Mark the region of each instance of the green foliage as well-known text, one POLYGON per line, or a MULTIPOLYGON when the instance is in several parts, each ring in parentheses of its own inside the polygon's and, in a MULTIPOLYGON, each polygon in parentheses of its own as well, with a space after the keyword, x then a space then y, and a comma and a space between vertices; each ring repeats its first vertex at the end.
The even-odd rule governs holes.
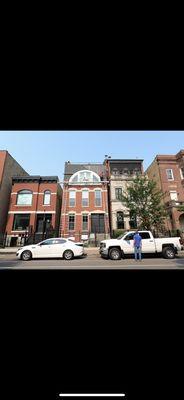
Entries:
POLYGON ((177 211, 184 212, 184 205, 180 206, 177 208, 179 210, 177 211))
POLYGON ((160 191, 157 188, 156 182, 150 180, 145 176, 137 176, 133 181, 127 188, 127 193, 122 196, 122 201, 133 217, 137 218, 138 224, 138 228, 141 229, 151 230, 153 229, 160 230, 164 225, 164 218, 168 215, 166 211, 165 207, 162 201, 165 195, 160 191))
POLYGON ((127 231, 124 229, 115 229, 117 230, 113 230, 113 233, 112 238, 116 238, 120 236, 121 235, 127 231))

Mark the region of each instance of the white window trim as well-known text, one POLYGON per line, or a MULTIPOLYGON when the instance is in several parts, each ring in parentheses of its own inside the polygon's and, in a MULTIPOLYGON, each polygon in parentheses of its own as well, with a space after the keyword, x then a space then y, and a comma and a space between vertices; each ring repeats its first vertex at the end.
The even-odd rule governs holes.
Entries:
POLYGON ((68 231, 75 231, 76 223, 76 214, 71 212, 71 213, 68 214, 68 231), (74 229, 70 229, 69 226, 69 216, 72 216, 70 215, 74 215, 74 229))
POLYGON ((84 192, 88 192, 88 204, 87 205, 83 205, 83 197, 81 200, 82 208, 89 207, 89 189, 85 188, 81 190, 82 194, 84 192))
POLYGON ((101 204, 100 205, 96 205, 96 197, 95 195, 95 200, 94 198, 95 202, 94 206, 97 207, 102 207, 102 191, 99 189, 95 189, 94 192, 100 191, 101 193, 101 204))
POLYGON ((43 194, 44 194, 43 199, 43 205, 46 206, 50 206, 51 204, 51 191, 49 190, 45 190, 43 194), (49 193, 50 197, 50 201, 49 204, 45 204, 44 202, 45 196, 45 192, 48 196, 49 193), (48 192, 48 193, 47 194, 47 192, 48 192))
POLYGON ((170 195, 171 201, 178 201, 178 195, 177 191, 170 191, 170 195), (176 194, 176 199, 172 199, 171 195, 172 193, 176 194))
POLYGON ((172 181, 174 180, 174 176, 173 171, 171 168, 167 168, 169 169, 166 169, 166 172, 167 180, 172 181), (168 178, 167 170, 168 171, 172 171, 172 178, 168 178))
MULTIPOLYGON (((41 214, 43 213, 44 215, 44 211, 28 211, 30 210, 24 211, 18 211, 14 210, 16 211, 9 211, 8 214, 41 214)), ((49 214, 56 214, 56 211, 50 211, 49 209, 49 214)))
MULTIPOLYGON (((181 168, 180 167, 180 171, 181 179, 184 179, 184 175, 181 168)), ((183 167, 183 169, 184 169, 184 168, 183 167)))
POLYGON ((85 232, 89 231, 89 214, 88 213, 84 213, 80 216, 82 216, 82 231, 85 232), (85 214, 88 218, 87 229, 83 229, 83 217, 85 214))
POLYGON ((69 207, 71 208, 76 207, 76 190, 74 189, 69 189, 69 207), (74 205, 70 205, 70 192, 75 192, 75 204, 74 205))
POLYGON ((73 184, 88 184, 88 182, 91 183, 95 184, 95 183, 99 184, 97 183, 101 183, 101 182, 100 178, 98 174, 91 170, 80 170, 78 171, 71 176, 69 180, 69 185, 70 183, 73 184), (78 182, 72 182, 72 181, 75 177, 76 176, 81 173, 85 173, 83 172, 87 172, 95 175, 98 180, 97 182, 90 181, 86 182, 88 181, 81 182, 77 181, 78 182))
POLYGON ((33 204, 33 192, 31 190, 27 189, 22 189, 18 191, 17 194, 16 199, 16 203, 15 205, 19 207, 23 207, 21 206, 25 207, 26 206, 31 207, 33 204), (26 190, 30 192, 31 193, 25 193, 27 194, 31 194, 32 198, 31 199, 31 204, 17 204, 19 194, 21 194, 21 192, 26 191, 26 190))

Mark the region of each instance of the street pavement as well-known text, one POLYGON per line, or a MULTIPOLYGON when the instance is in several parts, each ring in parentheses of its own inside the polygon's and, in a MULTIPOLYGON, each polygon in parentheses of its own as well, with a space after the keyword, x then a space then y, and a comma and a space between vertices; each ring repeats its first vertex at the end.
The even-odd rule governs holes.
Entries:
POLYGON ((88 257, 74 259, 70 261, 66 261, 61 259, 44 260, 46 259, 33 260, 26 262, 21 261, 16 258, 15 254, 0 254, 0 270, 6 269, 10 269, 14 270, 18 269, 22 270, 27 269, 35 270, 33 269, 64 269, 68 270, 77 269, 97 269, 99 270, 104 269, 109 269, 113 270, 120 269, 124 270, 131 269, 142 269, 140 270, 149 269, 162 269, 166 270, 179 269, 177 270, 184 269, 184 255, 182 251, 174 260, 167 260, 160 257, 144 256, 143 260, 140 263, 139 261, 135 262, 133 258, 131 257, 117 261, 102 259, 99 254, 88 254, 88 257))

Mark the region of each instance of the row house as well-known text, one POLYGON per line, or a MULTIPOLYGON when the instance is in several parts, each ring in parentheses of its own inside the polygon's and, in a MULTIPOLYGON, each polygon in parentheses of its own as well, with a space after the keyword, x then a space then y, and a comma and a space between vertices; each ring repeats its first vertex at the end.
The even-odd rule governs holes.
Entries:
POLYGON ((148 168, 146 172, 148 178, 154 180, 157 184, 158 189, 162 191, 166 195, 163 201, 168 211, 169 216, 166 220, 165 224, 167 230, 180 230, 184 235, 184 212, 179 211, 179 207, 184 205, 184 150, 180 150, 176 155, 157 155, 151 164, 148 168))
POLYGON ((121 199, 123 193, 126 193, 127 187, 138 174, 143 174, 143 159, 111 159, 110 157, 105 159, 104 163, 106 171, 106 175, 109 182, 109 192, 108 197, 110 220, 110 225, 111 235, 116 230, 128 230, 136 227, 136 222, 122 203, 121 199))
POLYGON ((63 188, 63 196, 61 216, 61 220, 60 235, 64 237, 72 237, 76 240, 86 240, 95 238, 98 240, 109 237, 109 225, 108 202, 108 183, 105 175, 106 171, 105 166, 99 163, 78 164, 76 163, 66 162, 65 164, 63 188))
POLYGON ((59 228, 61 207, 62 195, 62 190, 57 176, 15 176, 12 180, 12 188, 6 229, 7 235, 7 241, 6 245, 15 245, 19 244, 21 236, 26 234, 28 236, 33 234, 37 235, 38 241, 41 240, 47 230, 51 229, 55 231, 57 236, 59 233, 59 228))
POLYGON ((17 176, 28 176, 28 174, 19 164, 9 153, 8 151, 4 150, 0 150, 0 239, 4 234, 5 232, 8 213, 10 199, 12 184, 12 177, 16 175, 17 176))

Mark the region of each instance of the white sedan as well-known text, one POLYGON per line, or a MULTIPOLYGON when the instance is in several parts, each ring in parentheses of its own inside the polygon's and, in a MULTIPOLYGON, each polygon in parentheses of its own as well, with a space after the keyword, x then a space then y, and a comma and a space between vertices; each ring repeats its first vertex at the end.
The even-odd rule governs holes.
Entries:
POLYGON ((70 240, 62 238, 51 238, 53 239, 48 239, 36 244, 29 245, 22 247, 17 250, 16 256, 20 259, 24 261, 30 260, 34 258, 63 258, 66 260, 70 260, 74 257, 83 256, 84 254, 84 250, 83 243, 76 243, 70 240))

